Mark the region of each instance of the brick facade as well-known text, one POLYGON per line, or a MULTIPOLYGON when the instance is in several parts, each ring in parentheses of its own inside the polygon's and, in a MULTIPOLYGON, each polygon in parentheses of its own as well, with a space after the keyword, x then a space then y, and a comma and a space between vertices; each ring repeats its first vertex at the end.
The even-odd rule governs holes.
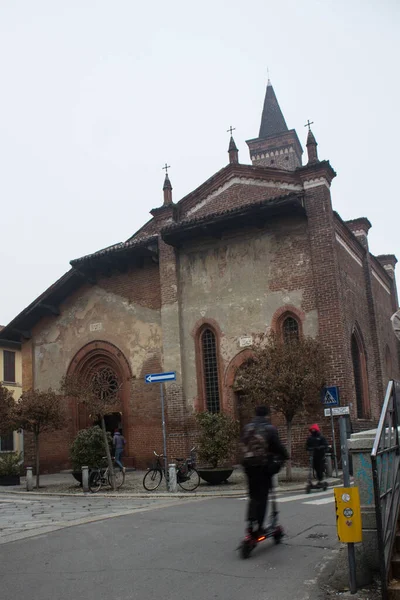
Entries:
MULTIPOLYGON (((177 371, 176 382, 165 385, 166 418, 169 456, 186 455, 196 438, 194 414, 206 406, 200 333, 208 326, 216 336, 221 410, 239 416, 238 399, 232 388, 237 368, 251 356, 246 340, 271 329, 278 331, 287 314, 298 320, 300 334, 320 337, 328 358, 328 383, 340 385, 342 405, 350 405, 353 429, 368 428, 377 422, 388 377, 400 378, 398 345, 391 329, 390 317, 398 306, 393 256, 374 258, 368 251, 368 223, 365 217, 345 224, 333 210, 330 189, 335 173, 327 161, 318 162, 315 140, 311 134, 313 157, 306 166, 301 167, 301 147, 294 130, 288 130, 282 116, 278 117, 268 138, 268 123, 261 124, 264 137, 249 141, 254 165, 231 162, 175 205, 172 201, 172 188, 169 178, 164 185, 164 205, 152 210, 152 219, 128 241, 72 262, 74 269, 16 318, 13 328, 29 329, 31 339, 23 341, 23 389, 55 387, 68 370, 80 368, 87 360, 102 360, 113 367, 124 386, 120 404, 122 426, 128 442, 126 463, 142 467, 151 462, 153 450, 162 450, 162 436, 159 386, 144 384, 144 374, 162 371, 177 371), (352 335, 356 334, 365 354, 366 373, 363 382, 370 407, 370 420, 358 418, 351 346, 352 335), (57 303, 59 314, 44 314, 39 303, 57 303), (264 161, 266 152, 278 151, 279 161, 264 161)), ((76 406, 69 404, 66 430, 46 437, 41 446, 42 463, 47 470, 68 466, 69 445, 84 421, 76 406)), ((293 424, 293 457, 296 462, 305 461, 304 445, 307 423, 293 424)), ((316 415, 329 439, 329 426, 320 409, 316 415)), ((276 414, 273 418, 285 439, 284 423, 276 414)), ((24 446, 29 460, 29 438, 24 446)))

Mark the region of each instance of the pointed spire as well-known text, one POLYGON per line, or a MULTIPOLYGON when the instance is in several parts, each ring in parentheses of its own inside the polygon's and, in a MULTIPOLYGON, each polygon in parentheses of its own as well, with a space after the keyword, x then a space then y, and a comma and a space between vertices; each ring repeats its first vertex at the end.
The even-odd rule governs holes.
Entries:
POLYGON ((320 162, 318 158, 317 147, 317 143, 313 133, 310 126, 311 124, 308 120, 308 123, 304 126, 308 126, 308 133, 306 147, 307 145, 308 160, 307 164, 311 165, 320 162))
POLYGON ((166 206, 172 204, 172 188, 173 190, 168 174, 168 169, 169 167, 166 162, 163 168, 166 172, 163 188, 164 198, 164 206, 166 206))
POLYGON ((259 134, 259 138, 265 138, 278 135, 288 131, 288 128, 276 97, 273 87, 269 78, 268 80, 261 121, 259 134))
POLYGON ((238 149, 235 143, 233 136, 231 134, 230 141, 228 151, 229 157, 229 161, 231 164, 236 163, 236 164, 239 162, 238 157, 238 149))

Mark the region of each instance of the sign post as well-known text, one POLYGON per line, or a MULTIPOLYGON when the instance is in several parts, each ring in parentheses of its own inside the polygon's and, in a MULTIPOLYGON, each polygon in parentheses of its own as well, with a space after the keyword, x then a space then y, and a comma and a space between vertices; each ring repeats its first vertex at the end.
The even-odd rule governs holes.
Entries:
MULTIPOLYGON (((350 518, 354 516, 354 506, 345 507, 343 514, 347 519, 346 524, 349 535, 346 540, 342 540, 348 542, 349 579, 351 593, 353 594, 357 592, 356 573, 355 551, 354 542, 361 541, 360 537, 361 533, 361 518, 359 506, 359 496, 358 499, 358 518, 356 525, 359 523, 359 527, 354 527, 354 521, 350 518)), ((344 488, 341 488, 342 492, 346 491, 350 500, 354 488, 350 488, 350 477, 348 455, 346 428, 345 419, 342 415, 339 419, 340 435, 342 463, 343 469, 343 482, 344 488)), ((343 494, 342 499, 347 500, 346 494, 343 494)), ((338 521, 338 529, 340 523, 338 521)))
POLYGON ((337 459, 336 444, 334 424, 332 409, 332 407, 335 407, 339 405, 339 390, 338 386, 332 386, 323 388, 322 398, 322 402, 324 406, 329 406, 330 408, 325 408, 325 417, 330 415, 331 419, 331 423, 332 441, 334 457, 335 475, 337 479, 338 475, 338 464, 337 459))
MULTIPOLYGON (((167 477, 168 472, 167 465, 168 465, 167 458, 166 426, 165 423, 165 408, 163 387, 163 383, 169 381, 176 381, 176 372, 167 372, 163 373, 149 374, 145 376, 145 383, 149 384, 154 383, 160 383, 160 397, 161 401, 162 421, 163 443, 163 449, 165 468, 165 473, 167 477)), ((167 481, 169 480, 166 476, 167 481)))

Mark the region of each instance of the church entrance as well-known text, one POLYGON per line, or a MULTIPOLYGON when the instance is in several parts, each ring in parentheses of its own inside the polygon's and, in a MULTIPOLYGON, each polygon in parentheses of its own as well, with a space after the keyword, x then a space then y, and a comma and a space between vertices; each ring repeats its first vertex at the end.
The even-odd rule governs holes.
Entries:
MULTIPOLYGON (((104 417, 106 431, 109 432, 112 436, 115 431, 115 429, 122 430, 122 416, 121 412, 111 412, 113 413, 106 414, 104 417)), ((101 427, 101 422, 102 421, 98 420, 93 424, 101 427)))
MULTIPOLYGON (((68 371, 68 375, 75 375, 80 378, 95 380, 95 389, 103 401, 109 405, 109 411, 104 416, 106 430, 112 435, 116 429, 122 430, 126 440, 125 453, 127 466, 133 465, 133 453, 129 443, 129 421, 130 387, 131 373, 128 363, 120 350, 110 343, 102 341, 90 342, 78 352, 72 361, 68 371), (110 397, 110 403, 106 402, 110 397)), ((76 430, 96 425, 102 426, 100 420, 95 414, 90 414, 88 409, 82 404, 76 404, 76 430)))

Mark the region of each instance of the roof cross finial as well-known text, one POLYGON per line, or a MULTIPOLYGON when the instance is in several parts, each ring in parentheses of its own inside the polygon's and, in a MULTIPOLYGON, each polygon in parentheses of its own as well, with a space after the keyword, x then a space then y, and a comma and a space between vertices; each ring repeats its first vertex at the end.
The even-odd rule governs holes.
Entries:
POLYGON ((268 66, 267 69, 267 73, 268 79, 268 83, 270 83, 270 71, 268 66))
POLYGON ((315 123, 314 122, 310 122, 310 120, 308 119, 306 124, 303 126, 306 127, 308 126, 309 132, 311 129, 310 125, 315 123))
POLYGON ((170 167, 170 165, 166 165, 168 164, 166 162, 164 167, 162 167, 163 171, 164 169, 166 173, 166 176, 168 176, 168 170, 170 167))
POLYGON ((236 128, 231 126, 230 127, 227 131, 232 137, 232 133, 236 128))

